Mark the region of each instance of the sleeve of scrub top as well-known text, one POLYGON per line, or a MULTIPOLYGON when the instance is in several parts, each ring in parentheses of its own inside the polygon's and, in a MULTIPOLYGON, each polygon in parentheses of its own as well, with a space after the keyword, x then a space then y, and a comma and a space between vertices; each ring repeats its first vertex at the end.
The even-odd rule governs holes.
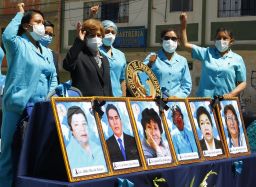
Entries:
POLYGON ((246 80, 246 69, 245 64, 242 57, 239 59, 239 64, 236 70, 236 82, 245 82, 246 80))
POLYGON ((49 92, 50 92, 55 89, 58 84, 57 75, 56 71, 54 71, 50 84, 50 87, 49 92))
POLYGON ((124 61, 124 62, 121 73, 120 78, 120 83, 125 80, 126 64, 126 62, 127 62, 124 54, 122 54, 122 61, 124 61))
POLYGON ((7 26, 4 31, 2 37, 4 45, 5 48, 10 50, 8 50, 10 53, 15 52, 19 49, 19 44, 20 40, 19 40, 17 35, 19 28, 19 26, 21 23, 22 18, 24 14, 20 12, 19 11, 16 15, 7 26))
POLYGON ((204 48, 193 44, 192 47, 192 53, 191 51, 192 58, 200 61, 203 62, 206 56, 207 52, 207 48, 204 48))
POLYGON ((185 60, 184 70, 181 82, 181 84, 180 93, 179 91, 176 95, 183 98, 187 97, 190 93, 192 88, 192 82, 190 73, 188 65, 187 60, 185 60))
POLYGON ((71 71, 75 69, 76 65, 76 61, 78 57, 79 53, 80 53, 84 46, 84 41, 83 41, 77 37, 75 40, 73 45, 68 52, 63 62, 63 68, 68 71, 71 71))

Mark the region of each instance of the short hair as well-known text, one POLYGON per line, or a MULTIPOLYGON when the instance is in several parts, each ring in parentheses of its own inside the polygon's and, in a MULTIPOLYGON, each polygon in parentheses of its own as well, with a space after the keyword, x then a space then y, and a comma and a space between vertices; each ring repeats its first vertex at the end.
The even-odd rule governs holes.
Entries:
POLYGON ((167 32, 169 32, 173 31, 177 36, 179 39, 178 32, 177 33, 176 29, 172 28, 169 28, 162 30, 160 34, 161 40, 162 42, 163 38, 167 32))
POLYGON ((233 33, 230 29, 223 27, 219 27, 216 31, 215 38, 216 38, 219 32, 225 32, 229 35, 231 39, 234 39, 233 34, 233 33))
POLYGON ((82 114, 84 117, 87 123, 87 119, 86 116, 84 112, 80 107, 76 106, 71 106, 73 107, 68 108, 67 115, 68 120, 68 124, 72 132, 71 120, 72 122, 72 116, 75 114, 82 114))
MULTIPOLYGON (((227 125, 227 118, 226 114, 227 116, 227 111, 230 110, 231 110, 235 117, 236 123, 237 121, 238 129, 238 133, 240 136, 240 131, 238 118, 234 107, 232 104, 229 104, 225 106, 224 109, 225 121, 227 125)), ((227 126, 228 136, 229 137, 231 137, 230 133, 228 129, 228 128, 227 126)))
POLYGON ((206 108, 202 106, 201 106, 197 109, 196 116, 199 128, 201 129, 200 123, 199 119, 202 114, 208 115, 207 116, 210 122, 211 126, 213 126, 212 121, 210 114, 206 108))
POLYGON ((96 31, 99 30, 100 30, 102 37, 104 37, 105 33, 104 34, 104 29, 102 24, 101 21, 94 19, 88 19, 84 21, 82 25, 82 30, 87 32, 86 34, 90 33, 95 34, 96 34, 96 31))
POLYGON ((54 24, 50 21, 49 20, 45 20, 44 25, 46 28, 47 26, 50 27, 54 28, 54 24))
POLYGON ((106 108, 107 117, 109 117, 109 113, 108 115, 109 110, 113 109, 114 110, 116 111, 119 117, 120 117, 120 115, 116 106, 112 104, 108 104, 106 108))
POLYGON ((149 108, 146 108, 142 111, 142 115, 141 122, 144 132, 143 130, 144 134, 144 135, 147 139, 145 131, 146 127, 146 124, 150 123, 151 119, 152 120, 158 124, 158 128, 159 128, 161 135, 163 132, 162 126, 161 124, 161 120, 159 116, 156 111, 152 108, 148 109, 149 108))
POLYGON ((178 112, 181 114, 183 120, 183 114, 179 106, 177 105, 173 105, 171 108, 172 114, 172 118, 173 118, 175 113, 178 112))
POLYGON ((103 22, 102 20, 102 24, 105 30, 106 29, 107 29, 111 27, 115 30, 116 34, 118 31, 118 29, 115 23, 109 20, 104 20, 103 22))
POLYGON ((29 24, 30 22, 30 21, 35 14, 40 14, 43 18, 44 20, 44 16, 43 13, 39 10, 32 9, 27 11, 26 11, 23 16, 20 24, 19 27, 17 35, 21 36, 22 34, 26 32, 24 28, 23 29, 23 24, 29 24))

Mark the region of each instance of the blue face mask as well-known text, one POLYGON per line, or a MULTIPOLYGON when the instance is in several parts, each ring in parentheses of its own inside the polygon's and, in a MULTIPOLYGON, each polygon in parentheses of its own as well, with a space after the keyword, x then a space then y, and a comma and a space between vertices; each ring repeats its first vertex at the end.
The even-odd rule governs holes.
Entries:
POLYGON ((52 36, 46 35, 44 35, 39 41, 43 46, 47 47, 51 44, 52 40, 52 36))

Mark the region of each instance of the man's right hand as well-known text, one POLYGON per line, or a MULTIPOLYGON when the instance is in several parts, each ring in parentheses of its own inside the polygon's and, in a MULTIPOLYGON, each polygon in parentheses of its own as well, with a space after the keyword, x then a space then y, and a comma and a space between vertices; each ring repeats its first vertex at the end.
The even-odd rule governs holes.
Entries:
POLYGON ((25 7, 24 3, 18 3, 17 5, 19 12, 24 13, 25 12, 24 9, 24 5, 25 7))
POLYGON ((149 57, 149 61, 148 66, 151 68, 153 64, 153 62, 154 64, 157 58, 157 54, 153 54, 149 57))
POLYGON ((184 12, 183 11, 180 15, 180 22, 182 27, 186 27, 187 21, 187 14, 184 12))

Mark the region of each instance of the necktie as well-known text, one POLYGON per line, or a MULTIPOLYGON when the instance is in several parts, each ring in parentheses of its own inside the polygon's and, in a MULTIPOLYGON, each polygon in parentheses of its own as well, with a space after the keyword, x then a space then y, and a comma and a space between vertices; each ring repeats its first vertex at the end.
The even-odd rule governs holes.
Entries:
POLYGON ((116 139, 118 140, 120 147, 124 160, 126 160, 126 157, 125 150, 122 143, 122 139, 120 138, 116 139))

